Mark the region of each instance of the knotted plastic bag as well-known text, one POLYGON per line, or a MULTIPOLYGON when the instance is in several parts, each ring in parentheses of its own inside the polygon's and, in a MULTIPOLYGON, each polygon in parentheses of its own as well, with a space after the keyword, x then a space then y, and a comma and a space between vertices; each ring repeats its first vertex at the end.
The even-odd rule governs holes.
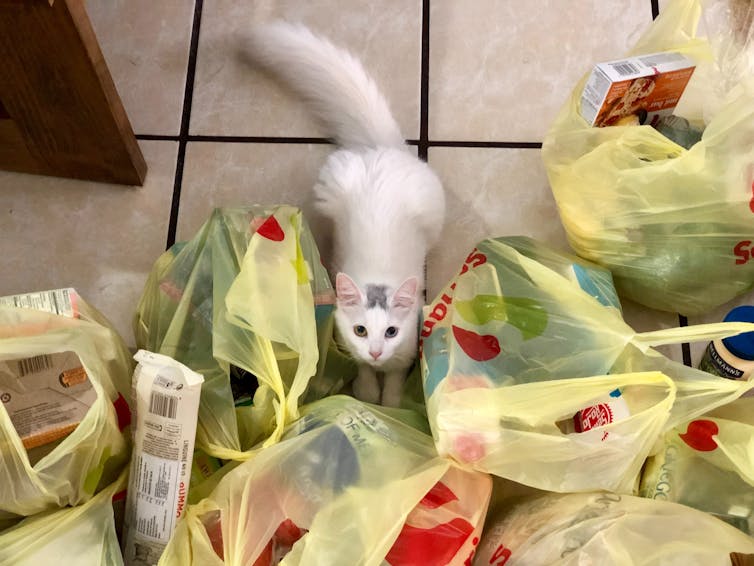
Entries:
POLYGON ((590 127, 579 113, 579 102, 587 77, 579 82, 543 140, 542 157, 569 242, 578 255, 611 269, 620 294, 651 308, 692 315, 703 313, 736 297, 754 286, 754 102, 754 6, 732 0, 675 0, 668 3, 628 56, 674 50, 692 58, 697 66, 675 112, 704 131, 700 141, 686 150, 649 125, 590 127))
POLYGON ((123 473, 115 482, 105 488, 89 501, 79 506, 43 513, 27 519, 0 534, 0 563, 16 566, 38 566, 42 564, 74 564, 78 566, 122 566, 123 562, 117 536, 114 512, 114 500, 123 500, 127 474, 123 473))
POLYGON ((79 505, 91 499, 99 487, 113 482, 130 457, 130 438, 122 431, 131 422, 128 402, 133 364, 127 348, 108 321, 72 289, 19 296, 10 301, 0 300, 0 385, 3 401, 0 405, 0 496, 0 522, 6 524, 16 518, 70 505, 79 505), (28 297, 45 298, 43 302, 30 302, 28 297), (54 311, 36 310, 46 306, 54 311), (28 305, 27 309, 9 304, 28 305), (60 359, 67 365, 57 366, 60 359), (26 405, 16 406, 18 400, 26 405))
POLYGON ((745 397, 691 421, 682 424, 669 431, 663 438, 663 448, 647 461, 642 477, 640 494, 644 497, 684 504, 714 515, 750 535, 754 533, 754 397, 745 397))
POLYGON ((652 349, 652 345, 698 340, 751 330, 752 325, 721 323, 638 334, 623 321, 607 271, 578 258, 557 253, 528 238, 502 238, 482 241, 469 255, 459 275, 446 286, 425 310, 421 338, 421 362, 428 417, 439 453, 477 469, 539 489, 566 492, 602 489, 631 493, 643 463, 661 434, 675 425, 731 401, 753 387, 754 383, 734 382, 673 362, 652 349))
POLYGON ((733 564, 748 564, 754 549, 754 540, 714 517, 683 505, 609 493, 586 493, 582 494, 549 494, 521 500, 490 518, 473 564, 488 566, 539 566, 544 564, 561 566, 589 564, 632 565, 682 564, 692 566, 729 566, 733 564))
POLYGON ((321 564, 350 566, 367 565, 416 566, 427 564, 461 566, 469 561, 480 538, 492 486, 491 478, 485 474, 460 469, 436 454, 431 437, 398 419, 412 416, 402 409, 389 411, 342 396, 333 396, 302 408, 302 418, 291 426, 279 443, 266 448, 228 473, 207 498, 189 507, 161 559, 160 566, 200 564, 208 566, 224 564, 268 566, 272 564, 300 565, 321 564))
POLYGON ((137 308, 135 334, 138 347, 171 357, 204 376, 196 441, 197 449, 224 460, 242 460, 249 457, 248 450, 258 442, 275 443, 286 424, 298 417, 298 405, 305 399, 318 399, 342 384, 324 378, 319 350, 326 351, 330 339, 334 296, 311 233, 299 209, 287 206, 216 209, 198 233, 188 242, 176 244, 156 261, 137 308))

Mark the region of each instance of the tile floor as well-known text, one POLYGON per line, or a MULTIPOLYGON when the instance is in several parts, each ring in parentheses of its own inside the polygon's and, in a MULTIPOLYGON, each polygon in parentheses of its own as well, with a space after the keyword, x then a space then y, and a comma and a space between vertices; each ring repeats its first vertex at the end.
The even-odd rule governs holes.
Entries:
MULTIPOLYGON (((247 25, 278 17, 301 21, 355 52, 388 96, 406 138, 440 175, 448 193, 450 219, 442 246, 431 254, 428 265, 430 295, 442 287, 474 244, 486 236, 528 234, 563 250, 567 245, 539 155, 542 137, 576 81, 596 62, 622 56, 664 4, 655 0, 568 0, 532 0, 471 0, 310 0, 88 0, 87 8, 106 59, 150 169, 144 187, 124 187, 0 172, 0 295, 72 285, 111 320, 132 346, 131 317, 147 275, 157 255, 175 240, 189 239, 216 206, 284 202, 308 209, 307 198, 316 173, 330 147, 299 102, 243 63, 238 54, 247 25)), ((679 325, 679 316, 624 304, 626 319, 639 331, 679 325)), ((731 305, 725 305, 703 320, 718 321, 731 305)), ((679 345, 664 351, 681 360, 679 345)), ((692 360, 695 364, 701 351, 695 346, 692 360)))

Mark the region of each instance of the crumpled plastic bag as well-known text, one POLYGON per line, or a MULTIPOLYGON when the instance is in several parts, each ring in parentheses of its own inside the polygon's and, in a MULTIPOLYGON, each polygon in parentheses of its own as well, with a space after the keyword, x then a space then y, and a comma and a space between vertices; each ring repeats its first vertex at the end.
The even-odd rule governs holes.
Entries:
MULTIPOLYGON (((73 306, 64 315, 34 309, 0 305, 0 385, 9 397, 23 392, 25 379, 29 379, 44 367, 49 356, 61 352, 73 352, 79 359, 93 390, 88 393, 92 403, 77 426, 48 453, 33 464, 4 403, 0 403, 0 521, 6 524, 18 518, 70 505, 79 505, 91 499, 99 487, 112 483, 128 462, 130 455, 130 436, 123 431, 131 422, 128 402, 133 362, 125 344, 108 321, 72 289, 63 289, 73 306), (20 379, 15 369, 19 363, 33 370, 20 379)), ((38 408, 31 418, 39 418, 38 408)))
POLYGON ((607 271, 575 257, 557 253, 529 238, 510 237, 482 241, 469 255, 461 271, 424 310, 421 350, 422 373, 428 417, 439 453, 471 467, 539 489, 562 492, 605 490, 632 493, 643 463, 663 431, 735 399, 754 387, 754 382, 734 382, 673 362, 652 349, 653 345, 699 340, 751 330, 753 325, 722 323, 637 333, 623 321, 607 271), (576 428, 576 416, 591 419, 580 433, 576 428))
POLYGON ((712 514, 750 535, 754 534, 754 397, 744 397, 730 404, 674 428, 664 436, 662 449, 647 460, 642 476, 640 493, 643 497, 680 503, 712 514))
POLYGON ((700 141, 687 150, 648 125, 593 128, 579 115, 579 102, 587 77, 579 82, 543 140, 542 157, 569 242, 578 255, 611 269, 620 294, 648 307, 690 315, 701 314, 750 290, 754 285, 754 142, 754 6, 732 0, 676 0, 668 3, 628 55, 678 51, 693 58, 698 65, 675 112, 704 131, 700 141))
POLYGON ((208 497, 189 507, 161 558, 159 565, 210 566, 223 564, 263 566, 325 564, 333 566, 384 565, 394 566, 457 565, 467 564, 480 537, 493 483, 488 475, 459 468, 436 454, 431 437, 405 422, 414 422, 410 411, 395 409, 386 411, 345 396, 332 396, 302 408, 302 418, 291 426, 279 443, 265 449, 227 473, 208 497))
POLYGON ((681 564, 691 566, 727 566, 749 562, 732 562, 732 553, 746 556, 754 553, 754 539, 709 515, 683 505, 609 493, 585 493, 581 494, 549 494, 520 500, 499 514, 490 517, 473 564, 488 566, 560 566, 590 564, 653 566, 660 564, 681 564))
POLYGON ((16 566, 34 566, 59 563, 80 566, 123 566, 123 561, 117 536, 113 502, 125 498, 126 475, 125 471, 118 479, 87 502, 81 505, 40 514, 27 518, 17 525, 0 533, 0 563, 16 566))
POLYGON ((134 324, 137 347, 173 358, 204 376, 196 441, 197 448, 210 455, 227 461, 248 459, 251 448, 261 442, 265 446, 277 442, 286 424, 298 418, 298 406, 305 400, 321 398, 343 384, 323 376, 324 356, 318 355, 330 345, 334 295, 313 238, 300 210, 291 206, 250 207, 215 210, 192 240, 174 245, 155 262, 139 303, 134 324))

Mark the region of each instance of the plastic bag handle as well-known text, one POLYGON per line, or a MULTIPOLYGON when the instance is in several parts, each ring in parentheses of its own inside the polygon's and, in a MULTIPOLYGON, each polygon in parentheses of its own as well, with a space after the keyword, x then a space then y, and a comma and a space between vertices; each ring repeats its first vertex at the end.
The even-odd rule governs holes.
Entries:
POLYGON ((643 351, 651 347, 669 344, 676 344, 686 342, 699 342, 734 336, 746 332, 754 332, 754 323, 738 322, 719 322, 666 329, 641 333, 637 333, 632 340, 643 351))

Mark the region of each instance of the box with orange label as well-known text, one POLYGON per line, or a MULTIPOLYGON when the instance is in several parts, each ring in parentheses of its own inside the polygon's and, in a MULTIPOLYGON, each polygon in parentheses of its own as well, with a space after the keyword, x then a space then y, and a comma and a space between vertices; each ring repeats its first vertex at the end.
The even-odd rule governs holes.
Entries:
POLYGON ((0 399, 27 451, 61 440, 78 426, 97 397, 78 356, 71 351, 42 354, 24 358, 0 361, 0 399))
POLYGON ((696 64, 684 55, 674 52, 661 52, 597 64, 587 82, 581 97, 580 114, 590 125, 598 127, 617 125, 656 125, 660 118, 672 114, 692 75, 696 64))

